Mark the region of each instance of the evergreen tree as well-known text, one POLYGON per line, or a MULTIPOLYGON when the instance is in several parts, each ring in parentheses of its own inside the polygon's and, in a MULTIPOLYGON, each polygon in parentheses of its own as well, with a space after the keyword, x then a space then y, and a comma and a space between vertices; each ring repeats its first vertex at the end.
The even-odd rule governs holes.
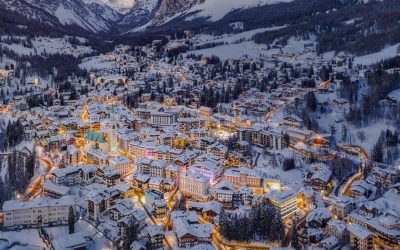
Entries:
POLYGON ((383 146, 382 142, 378 140, 376 144, 373 147, 371 154, 371 159, 376 162, 383 162, 383 146))
POLYGON ((264 203, 256 204, 253 206, 249 214, 241 215, 234 213, 229 216, 223 211, 221 213, 219 222, 221 234, 228 240, 246 241, 263 239, 272 242, 281 242, 284 236, 284 225, 279 211, 275 206, 268 202, 264 203))
POLYGON ((16 152, 12 152, 14 153, 12 155, 8 157, 8 172, 9 182, 10 188, 14 191, 15 184, 16 180, 16 152))
POLYGON ((298 237, 298 235, 296 227, 296 223, 294 221, 291 228, 291 247, 297 250, 301 249, 300 248, 300 245, 298 237))
POLYGON ((330 125, 330 148, 335 149, 336 149, 336 137, 335 137, 337 130, 336 132, 336 127, 334 125, 330 125))
POLYGON ((313 111, 313 112, 317 110, 317 100, 313 91, 308 92, 305 96, 306 106, 308 110, 313 111))
POLYGON ((290 170, 295 168, 295 162, 293 158, 285 158, 283 164, 283 170, 286 171, 290 170))
POLYGON ((23 157, 22 154, 17 153, 17 158, 16 175, 15 190, 19 193, 23 193, 25 192, 25 188, 28 184, 28 179, 25 172, 25 162, 23 157))
POLYGON ((0 177, 0 206, 2 206, 4 202, 5 200, 6 202, 6 195, 4 185, 3 179, 4 178, 0 177))
POLYGON ((347 127, 344 123, 342 126, 342 138, 341 138, 343 142, 346 142, 347 138, 347 127))
POLYGON ((75 229, 75 219, 74 210, 72 206, 70 206, 69 209, 68 218, 68 222, 69 234, 70 234, 74 233, 75 229))

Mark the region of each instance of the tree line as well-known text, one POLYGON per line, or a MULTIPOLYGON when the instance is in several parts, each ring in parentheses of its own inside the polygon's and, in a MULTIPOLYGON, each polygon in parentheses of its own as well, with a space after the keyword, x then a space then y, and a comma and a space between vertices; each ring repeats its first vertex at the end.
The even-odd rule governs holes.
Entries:
POLYGON ((22 153, 18 151, 14 150, 10 156, 4 158, 0 158, 0 168, 6 167, 7 169, 4 179, 0 177, 0 207, 6 201, 11 199, 15 199, 15 193, 24 194, 29 184, 32 177, 33 177, 36 164, 36 156, 35 152, 27 154, 22 153))
POLYGON ((264 202, 253 206, 248 214, 241 214, 235 213, 229 214, 223 210, 221 210, 219 223, 221 235, 230 241, 242 241, 249 242, 252 240, 262 240, 270 242, 281 242, 284 237, 284 225, 279 211, 275 206, 268 202, 264 202))

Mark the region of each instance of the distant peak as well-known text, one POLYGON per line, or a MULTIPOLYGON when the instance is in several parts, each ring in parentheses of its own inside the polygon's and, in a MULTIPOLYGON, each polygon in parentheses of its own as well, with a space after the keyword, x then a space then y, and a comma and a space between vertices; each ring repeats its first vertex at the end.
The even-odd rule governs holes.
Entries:
POLYGON ((136 1, 134 0, 83 0, 87 3, 96 3, 106 5, 119 12, 119 13, 124 14, 128 12, 134 5, 136 1))

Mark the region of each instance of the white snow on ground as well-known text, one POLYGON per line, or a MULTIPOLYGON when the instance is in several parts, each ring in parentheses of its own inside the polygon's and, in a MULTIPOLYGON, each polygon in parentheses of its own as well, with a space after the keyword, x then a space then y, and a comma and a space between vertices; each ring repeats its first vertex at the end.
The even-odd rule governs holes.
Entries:
MULTIPOLYGON (((215 36, 207 34, 200 34, 195 36, 191 38, 192 43, 193 41, 194 46, 198 46, 210 43, 219 43, 224 42, 225 44, 240 43, 238 42, 250 41, 252 36, 256 35, 255 34, 264 32, 269 31, 278 30, 287 27, 287 25, 282 25, 284 26, 277 26, 266 28, 261 28, 243 32, 234 34, 225 34, 217 36, 215 36)), ((168 44, 168 46, 172 47, 181 45, 186 40, 171 40, 168 44)))
POLYGON ((267 174, 267 178, 276 179, 280 180, 280 181, 294 190, 298 190, 302 187, 303 183, 304 177, 299 169, 295 169, 287 171, 282 171, 282 169, 278 167, 274 168, 270 166, 266 167, 258 167, 257 169, 267 174))
POLYGON ((135 0, 86 0, 83 2, 88 3, 90 3, 95 2, 93 3, 103 4, 107 5, 113 9, 123 14, 124 14, 129 11, 130 7, 131 9, 135 3, 135 0))
POLYGON ((124 33, 121 34, 127 34, 133 32, 138 32, 146 30, 146 29, 152 25, 152 24, 153 23, 149 22, 143 25, 128 31, 124 33))
POLYGON ((188 13, 198 11, 200 12, 195 16, 199 16, 210 17, 210 21, 216 21, 222 18, 227 14, 233 10, 238 9, 248 8, 278 3, 283 2, 290 2, 293 0, 216 0, 206 0, 205 2, 197 4, 198 5, 193 6, 190 10, 186 11, 188 13))
POLYGON ((332 105, 333 112, 318 113, 316 118, 320 128, 324 133, 330 133, 330 126, 333 125, 337 129, 336 138, 339 143, 343 143, 350 144, 350 137, 351 139, 351 144, 362 146, 369 154, 379 137, 382 130, 391 129, 393 132, 394 127, 388 124, 384 121, 376 123, 369 124, 368 126, 364 126, 360 128, 354 126, 350 124, 346 123, 347 131, 347 139, 345 142, 341 142, 342 133, 342 129, 345 119, 345 115, 348 110, 348 105, 335 105, 330 102, 334 99, 338 97, 333 93, 325 94, 321 94, 317 93, 316 96, 319 101, 324 100, 328 101, 332 105), (358 134, 363 132, 365 136, 365 140, 360 140, 358 134))
POLYGON ((76 6, 72 6, 66 5, 69 3, 62 3, 62 2, 52 14, 57 17, 60 23, 64 25, 69 24, 75 24, 85 29, 93 32, 97 32, 106 30, 109 28, 106 20, 100 18, 85 5, 83 5, 85 9, 79 9, 85 13, 84 16, 77 13, 76 6))
MULTIPOLYGON (((281 181, 284 185, 289 187, 293 190, 299 190, 303 185, 304 176, 303 176, 302 172, 299 168, 287 171, 283 171, 281 167, 274 167, 270 164, 268 156, 261 154, 258 159, 256 169, 264 173, 267 179, 277 179, 281 181)), ((293 154, 292 150, 287 149, 277 152, 273 152, 281 154, 281 158, 284 156, 288 158, 292 156, 293 154)), ((277 160, 280 160, 277 155, 277 160)))
POLYGON ((83 27, 85 25, 78 19, 77 19, 73 12, 69 9, 67 9, 62 5, 60 5, 57 9, 54 14, 58 19, 60 23, 64 25, 78 23, 79 26, 83 27))
MULTIPOLYGON (((104 237, 99 233, 97 229, 87 222, 82 220, 80 220, 75 223, 75 232, 85 232, 89 233, 92 237, 93 241, 90 242, 89 249, 107 249, 106 247, 110 245, 110 242, 104 237)), ((52 239, 56 238, 60 236, 68 234, 68 226, 59 226, 57 227, 51 227, 45 228, 46 231, 52 239)))
POLYGON ((114 67, 116 66, 116 62, 115 61, 111 61, 103 60, 101 56, 94 56, 96 57, 87 58, 89 59, 85 60, 80 64, 79 63, 79 67, 83 69, 87 69, 89 71, 105 69, 109 69, 114 67))
POLYGON ((287 27, 287 25, 282 25, 284 26, 276 26, 268 28, 261 28, 243 32, 242 33, 234 34, 226 34, 219 36, 204 35, 200 35, 194 39, 198 40, 197 41, 196 45, 199 45, 212 42, 218 43, 219 42, 232 43, 236 42, 240 40, 247 40, 251 39, 251 37, 258 33, 262 33, 262 32, 278 30, 287 27))
POLYGON ((398 90, 395 90, 389 93, 388 96, 398 101, 400 101, 400 89, 396 89, 398 90))
POLYGON ((400 55, 397 50, 400 45, 400 43, 390 46, 389 46, 378 52, 370 54, 364 56, 356 57, 354 60, 354 64, 358 64, 369 65, 381 61, 379 60, 387 59, 393 57, 397 56, 395 55, 400 55))
MULTIPOLYGON (((253 42, 244 42, 239 44, 231 44, 219 46, 212 48, 205 49, 192 51, 188 52, 189 53, 200 54, 206 56, 210 56, 214 55, 219 57, 223 60, 230 59, 238 59, 243 57, 247 55, 247 56, 256 58, 260 56, 260 54, 268 53, 267 46, 263 45, 256 44, 253 42)), ((271 50, 268 52, 272 52, 271 50)))
MULTIPOLYGON (((160 22, 156 25, 162 25, 173 19, 183 15, 188 14, 188 16, 186 19, 188 21, 203 17, 207 18, 211 21, 217 21, 224 17, 225 15, 234 10, 242 9, 275 4, 283 2, 290 2, 294 0, 204 0, 206 1, 197 4, 193 6, 185 11, 181 12, 177 12, 175 15, 165 18, 160 22)), ((131 30, 126 33, 142 31, 155 23, 150 21, 144 25, 131 30)), ((150 6, 143 8, 151 10, 155 7, 148 4, 150 6)))
MULTIPOLYGON (((90 47, 70 44, 67 40, 67 37, 61 38, 55 38, 39 37, 32 40, 33 48, 29 48, 25 47, 21 44, 10 44, 0 43, 0 46, 7 48, 11 50, 20 55, 30 55, 41 54, 45 52, 48 54, 57 54, 55 53, 63 54, 67 54, 77 56, 93 52, 93 51, 90 47)), ((77 38, 82 42, 85 42, 85 39, 81 38, 77 38)))
POLYGON ((34 54, 34 50, 30 48, 25 47, 20 44, 14 44, 8 45, 10 44, 4 44, 0 43, 0 46, 1 44, 3 48, 4 47, 15 52, 20 55, 30 55, 31 53, 34 54))
POLYGON ((39 236, 38 231, 37 229, 23 229, 25 230, 16 231, 12 231, 0 232, 0 249, 12 249, 10 250, 22 249, 27 250, 46 249, 47 247, 44 243, 39 236), (7 248, 14 243, 19 243, 15 246, 11 248, 7 248))
MULTIPOLYGON (((394 126, 390 125, 385 122, 380 122, 378 123, 374 123, 369 125, 365 127, 358 128, 352 125, 346 124, 347 130, 347 140, 345 143, 349 144, 351 139, 351 145, 357 145, 362 146, 369 154, 371 151, 373 146, 374 146, 378 139, 382 130, 391 129, 393 132, 394 126), (358 137, 358 133, 364 133, 365 137, 365 141, 361 141, 358 137)), ((343 122, 339 123, 335 123, 335 119, 340 118, 344 119, 343 117, 343 113, 339 113, 341 112, 340 110, 338 113, 334 112, 328 115, 322 116, 317 120, 321 129, 322 129, 327 133, 329 133, 329 125, 334 125, 337 131, 336 137, 339 142, 342 134, 342 126, 343 122)))
POLYGON ((348 25, 352 25, 357 21, 361 20, 361 18, 354 18, 344 21, 344 24, 348 25))
MULTIPOLYGON (((261 56, 265 56, 272 57, 272 55, 280 53, 280 49, 267 49, 267 45, 261 44, 257 44, 252 41, 246 41, 241 43, 237 43, 227 44, 211 48, 204 49, 200 50, 188 51, 187 54, 195 54, 199 55, 210 56, 214 55, 219 57, 223 60, 230 59, 238 59, 247 56, 253 58, 257 58, 261 56)), ((313 37, 309 40, 299 40, 293 37, 288 40, 287 44, 282 50, 283 52, 294 53, 298 53, 304 51, 304 45, 314 41, 313 37)), ((234 41, 239 40, 228 37, 226 38, 222 38, 221 37, 221 41, 225 39, 228 41, 234 41)), ((280 60, 292 62, 292 58, 280 58, 280 60)), ((247 31, 250 33, 251 32, 255 34, 260 32, 251 31, 247 31)), ((241 37, 239 33, 234 37, 241 37)), ((300 57, 296 59, 301 59, 300 57)))
POLYGON ((371 152, 373 147, 376 143, 380 135, 382 130, 384 130, 389 129, 393 131, 396 129, 391 125, 390 125, 383 121, 384 122, 381 122, 375 123, 365 127, 359 129, 352 126, 349 126, 348 131, 351 133, 352 137, 352 144, 362 146, 369 153, 371 152), (358 132, 362 130, 365 134, 365 139, 364 141, 360 141, 357 136, 357 132, 358 132))

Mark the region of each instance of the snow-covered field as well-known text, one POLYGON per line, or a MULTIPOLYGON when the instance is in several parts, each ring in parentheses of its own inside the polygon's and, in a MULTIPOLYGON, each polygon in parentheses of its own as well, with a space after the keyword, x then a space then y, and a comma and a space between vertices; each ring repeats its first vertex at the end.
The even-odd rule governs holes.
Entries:
POLYGON ((195 17, 209 17, 211 21, 216 21, 222 18, 231 11, 237 9, 241 9, 254 7, 274 4, 282 2, 290 2, 294 0, 216 0, 207 0, 194 6, 189 10, 188 9, 187 13, 199 11, 198 12, 195 17))
MULTIPOLYGON (((350 143, 350 139, 352 145, 357 145, 362 146, 369 154, 377 141, 379 137, 382 130, 390 129, 395 130, 393 126, 384 121, 376 123, 373 123, 367 126, 359 128, 348 124, 346 124, 347 130, 347 139, 346 143, 350 143), (361 140, 358 135, 363 133, 365 139, 361 140)), ((321 129, 322 129, 329 134, 329 126, 334 125, 337 131, 336 136, 337 139, 340 139, 342 134, 342 129, 343 123, 336 123, 334 119, 340 118, 344 119, 343 113, 338 113, 334 112, 323 116, 319 116, 319 119, 317 119, 321 129)))
POLYGON ((96 56, 94 57, 88 58, 85 60, 80 64, 79 65, 80 68, 89 70, 89 71, 105 69, 109 69, 114 67, 116 66, 116 62, 114 61, 109 61, 105 60, 100 56, 96 56))
MULTIPOLYGON (((223 60, 232 59, 237 59, 245 57, 255 58, 264 57, 268 57, 270 58, 274 55, 280 54, 280 49, 269 49, 268 51, 268 46, 263 44, 257 44, 252 41, 244 41, 240 43, 236 43, 234 42, 245 36, 241 33, 233 36, 229 36, 221 38, 214 40, 209 40, 206 42, 219 42, 224 41, 229 44, 223 45, 205 49, 190 51, 186 54, 195 54, 199 55, 210 56, 214 55, 219 57, 223 60)), ((311 40, 300 40, 293 37, 288 40, 287 45, 282 48, 282 52, 291 53, 299 53, 304 51, 304 45, 313 42, 314 38, 309 39, 311 40)), ((278 58, 283 61, 294 62, 295 59, 297 63, 298 62, 304 61, 307 59, 307 54, 299 57, 295 58, 291 56, 278 58)), ((243 33, 255 34, 258 33, 263 32, 264 29, 255 30, 246 32, 243 33)), ((277 29, 283 27, 275 27, 277 29)), ((205 43, 204 41, 199 44, 205 43)), ((309 56, 312 57, 311 53, 309 56)))
POLYGON ((328 94, 315 94, 319 102, 325 101, 329 102, 331 106, 332 112, 318 113, 317 117, 317 121, 320 128, 324 133, 330 133, 330 126, 334 125, 337 131, 336 136, 337 140, 342 143, 357 145, 361 146, 369 153, 372 149, 379 137, 382 130, 390 129, 394 131, 394 127, 385 121, 378 122, 369 124, 368 126, 363 126, 359 128, 345 122, 346 119, 345 114, 347 114, 348 106, 347 104, 343 105, 336 105, 331 103, 337 97, 335 93, 330 93, 328 94), (343 123, 347 129, 347 139, 344 143, 340 141, 342 134, 343 123), (361 140, 359 134, 364 134, 364 139, 361 140))
MULTIPOLYGON (((62 54, 66 54, 75 56, 79 56, 84 54, 94 52, 90 47, 77 45, 73 45, 68 42, 67 37, 61 38, 57 38, 37 37, 39 38, 32 39, 32 43, 33 47, 31 48, 25 47, 21 44, 14 43, 12 44, 0 43, 1 46, 9 49, 20 55, 33 55, 37 54, 39 55, 44 53, 51 54, 55 54, 57 53, 62 54)), ((79 39, 83 41, 85 40, 79 39)))
POLYGON ((266 175, 268 179, 273 179, 280 180, 284 186, 288 186, 289 187, 293 190, 299 190, 303 185, 304 176, 303 175, 301 171, 302 170, 296 169, 290 170, 285 172, 279 167, 274 168, 268 163, 260 156, 259 163, 257 167, 258 170, 266 175))
POLYGON ((194 38, 196 45, 201 45, 207 43, 213 42, 217 43, 222 42, 230 44, 240 40, 250 40, 252 36, 253 36, 258 33, 262 33, 262 32, 278 30, 287 27, 287 25, 282 25, 284 26, 275 26, 273 27, 256 29, 239 33, 237 34, 224 34, 220 36, 203 35, 199 35, 194 38))
POLYGON ((390 58, 400 54, 398 49, 400 45, 400 43, 390 46, 389 46, 378 52, 354 58, 354 64, 358 64, 369 65, 380 61, 381 60, 390 58))
POLYGON ((187 53, 193 53, 198 55, 202 55, 210 57, 214 55, 218 57, 223 60, 232 59, 237 59, 242 58, 246 56, 256 58, 261 56, 259 55, 274 52, 271 50, 267 51, 267 46, 263 45, 256 44, 253 42, 245 42, 237 44, 229 44, 206 49, 191 51, 187 53))
POLYGON ((389 93, 388 96, 398 101, 400 101, 400 89, 396 89, 398 90, 395 90, 389 93))
MULTIPOLYGON (((75 223, 75 232, 83 232, 87 233, 92 236, 93 241, 90 242, 89 249, 108 249, 107 246, 109 246, 110 242, 97 231, 97 229, 87 222, 82 220, 79 220, 79 221, 75 223)), ((68 226, 59 226, 57 227, 49 227, 45 229, 51 239, 52 239, 68 234, 68 226)))
POLYGON ((23 229, 25 230, 0 232, 0 249, 5 249, 16 250, 18 249, 31 250, 46 249, 47 247, 40 237, 39 238, 38 229, 23 229), (11 245, 15 245, 12 248, 11 245))

